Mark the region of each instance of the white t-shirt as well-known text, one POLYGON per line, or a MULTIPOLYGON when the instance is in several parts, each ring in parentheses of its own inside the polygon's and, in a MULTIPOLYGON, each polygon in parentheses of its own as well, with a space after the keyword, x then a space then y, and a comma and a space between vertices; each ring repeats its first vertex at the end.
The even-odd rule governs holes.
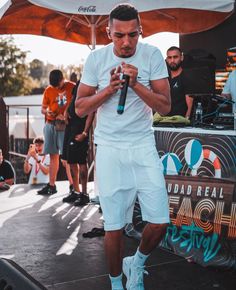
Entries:
MULTIPOLYGON (((49 174, 45 175, 41 170, 39 167, 39 165, 33 157, 30 157, 29 161, 28 161, 31 166, 32 166, 29 178, 28 184, 41 184, 41 183, 45 184, 49 182, 49 174)), ((50 164, 50 157, 47 153, 47 155, 39 155, 37 156, 38 160, 41 160, 41 163, 46 166, 49 166, 50 164)))
MULTIPOLYGON (((155 144, 152 126, 153 120, 152 109, 130 88, 128 88, 124 112, 121 116, 117 112, 117 108, 119 100, 120 90, 112 96, 97 109, 97 123, 94 135, 94 140, 95 144, 111 145, 118 148, 133 146, 142 146, 148 144, 155 144)), ((119 66, 123 62, 131 64, 138 68, 138 74, 137 81, 150 89, 150 80, 156 80, 168 77, 166 65, 159 49, 148 44, 142 43, 138 43, 135 54, 128 58, 118 58, 113 52, 113 43, 102 48, 91 52, 86 61, 83 72, 81 82, 90 86, 97 87, 99 91, 105 88, 110 83, 110 71, 114 68, 119 66)))
MULTIPOLYGON (((226 82, 222 92, 224 94, 231 94, 232 101, 236 102, 236 70, 234 71, 232 71, 229 76, 228 80, 226 82)), ((232 106, 233 112, 235 112, 236 110, 236 104, 235 102, 232 106)))

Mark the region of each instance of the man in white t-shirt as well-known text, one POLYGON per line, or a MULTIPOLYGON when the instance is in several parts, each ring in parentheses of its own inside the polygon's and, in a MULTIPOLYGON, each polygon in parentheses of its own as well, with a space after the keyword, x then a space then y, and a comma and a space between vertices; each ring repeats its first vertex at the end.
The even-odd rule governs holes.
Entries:
POLYGON ((24 172, 27 174, 31 173, 30 174, 28 182, 28 184, 47 184, 49 181, 49 172, 50 158, 48 154, 46 155, 43 154, 44 139, 42 137, 38 137, 33 140, 33 144, 31 144, 26 158, 24 164, 24 172))
POLYGON ((226 82, 222 92, 222 96, 224 96, 230 99, 234 102, 232 106, 232 111, 235 112, 236 110, 236 70, 230 73, 229 77, 226 82))
POLYGON ((114 8, 110 14, 107 33, 112 43, 98 50, 92 51, 86 61, 77 94, 76 111, 79 116, 86 115, 97 110, 97 122, 94 137, 97 145, 96 160, 96 175, 104 221, 105 237, 105 247, 110 275, 112 290, 124 290, 122 283, 122 269, 127 278, 126 288, 130 290, 140 290, 144 289, 143 281, 144 263, 151 252, 164 236, 169 220, 168 200, 163 172, 163 168, 156 149, 152 125, 152 110, 157 111, 161 114, 167 114, 170 110, 171 104, 167 70, 165 62, 160 52, 156 47, 137 42, 142 31, 139 16, 137 10, 129 4, 121 4, 114 8), (141 242, 134 256, 124 258, 122 268, 123 244, 123 227, 132 221, 134 203, 138 195, 143 220, 148 221, 147 225, 144 229, 141 242), (121 78, 122 73, 129 76, 129 85, 123 114, 117 114, 119 98, 123 82, 121 78))

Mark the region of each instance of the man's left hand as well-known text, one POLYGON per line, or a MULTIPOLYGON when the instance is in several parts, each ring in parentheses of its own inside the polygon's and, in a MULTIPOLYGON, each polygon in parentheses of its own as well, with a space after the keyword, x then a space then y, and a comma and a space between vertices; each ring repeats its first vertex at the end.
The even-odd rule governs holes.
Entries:
POLYGON ((61 120, 64 121, 65 119, 64 115, 62 114, 58 114, 56 117, 57 120, 61 120))
POLYGON ((129 87, 131 87, 131 88, 136 84, 137 80, 138 72, 138 68, 130 64, 126 64, 125 62, 122 62, 122 73, 128 75, 129 75, 130 78, 129 83, 129 87))

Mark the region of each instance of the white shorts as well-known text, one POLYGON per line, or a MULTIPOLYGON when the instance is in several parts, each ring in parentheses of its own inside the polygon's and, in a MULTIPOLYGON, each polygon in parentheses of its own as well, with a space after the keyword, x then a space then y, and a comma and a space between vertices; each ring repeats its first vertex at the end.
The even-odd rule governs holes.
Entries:
POLYGON ((163 167, 157 151, 154 145, 138 148, 120 149, 102 145, 98 145, 96 155, 96 172, 97 184, 99 192, 99 197, 103 213, 104 223, 105 230, 109 231, 122 229, 126 223, 132 223, 134 205, 137 197, 139 201, 143 220, 152 223, 158 224, 169 223, 169 212, 168 199, 163 171, 163 167))

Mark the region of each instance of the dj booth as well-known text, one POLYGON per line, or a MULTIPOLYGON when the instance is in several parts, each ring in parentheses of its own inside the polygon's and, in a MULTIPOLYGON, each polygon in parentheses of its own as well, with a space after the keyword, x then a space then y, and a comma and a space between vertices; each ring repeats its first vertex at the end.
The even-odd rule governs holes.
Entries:
MULTIPOLYGON (((194 98, 190 126, 187 122, 179 123, 172 123, 167 119, 154 118, 154 131, 157 150, 162 161, 169 201, 170 219, 166 234, 161 243, 162 247, 166 248, 187 259, 205 266, 212 266, 236 269, 236 145, 236 138, 235 117, 232 113, 233 102, 215 94, 215 59, 201 51, 193 52, 184 68, 185 93, 194 98), (196 118, 197 106, 201 106, 201 118, 196 118)), ((135 206, 133 224, 137 230, 141 230, 145 224, 142 220, 138 201, 135 206)))
MULTIPOLYGON (((236 268, 236 148, 236 138, 235 117, 232 113, 233 102, 215 93, 215 74, 214 59, 201 53, 193 55, 183 71, 183 78, 185 93, 189 95, 194 99, 190 121, 181 119, 176 116, 159 118, 154 116, 154 131, 157 150, 162 161, 166 182, 167 191, 169 198, 170 223, 165 236, 161 242, 161 246, 203 266, 210 266, 230 268, 236 268), (200 106, 201 115, 197 114, 200 106)), ((145 224, 142 220, 138 201, 135 207, 133 223, 137 230, 141 230, 145 224)))
POLYGON ((190 124, 180 128, 181 124, 173 124, 169 123, 167 128, 164 124, 159 124, 154 129, 157 150, 162 160, 169 200, 170 218, 171 222, 167 229, 167 233, 161 243, 162 246, 184 257, 189 260, 205 266, 211 266, 231 268, 236 268, 236 150, 236 131, 235 116, 231 113, 235 103, 215 93, 215 72, 214 59, 198 50, 199 54, 193 54, 189 62, 184 69, 185 92, 194 98, 190 124), (201 117, 197 116, 198 106, 201 107, 201 117))

